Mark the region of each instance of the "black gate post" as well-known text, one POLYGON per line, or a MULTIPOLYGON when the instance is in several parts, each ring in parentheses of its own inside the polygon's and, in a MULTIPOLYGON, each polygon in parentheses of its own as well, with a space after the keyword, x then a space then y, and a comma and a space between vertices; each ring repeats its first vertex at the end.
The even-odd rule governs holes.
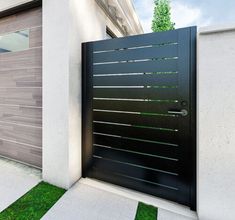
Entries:
POLYGON ((92 80, 93 62, 93 44, 91 43, 83 43, 82 46, 82 176, 85 177, 87 176, 87 173, 92 162, 93 148, 93 108, 92 104, 93 96, 93 84, 92 80))
POLYGON ((196 211, 197 209, 197 205, 196 207, 197 201, 197 195, 196 197, 197 189, 197 184, 196 186, 197 178, 196 174, 197 168, 197 133, 196 124, 197 116, 196 118, 197 102, 197 78, 196 57, 196 49, 197 41, 196 43, 197 37, 197 27, 191 27, 190 30, 190 44, 191 42, 190 49, 191 53, 189 54, 191 55, 190 60, 190 70, 191 74, 190 74, 191 100, 191 119, 190 123, 191 127, 191 136, 190 145, 191 165, 192 169, 191 184, 190 197, 191 209, 196 211))

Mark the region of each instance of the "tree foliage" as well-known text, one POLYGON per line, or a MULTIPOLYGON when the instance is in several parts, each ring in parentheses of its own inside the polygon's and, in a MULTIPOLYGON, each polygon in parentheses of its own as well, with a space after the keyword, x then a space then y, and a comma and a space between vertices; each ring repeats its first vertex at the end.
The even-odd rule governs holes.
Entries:
POLYGON ((155 32, 165 31, 169 30, 173 30, 175 25, 171 20, 170 4, 169 0, 155 0, 154 17, 153 16, 152 27, 152 31, 155 32))

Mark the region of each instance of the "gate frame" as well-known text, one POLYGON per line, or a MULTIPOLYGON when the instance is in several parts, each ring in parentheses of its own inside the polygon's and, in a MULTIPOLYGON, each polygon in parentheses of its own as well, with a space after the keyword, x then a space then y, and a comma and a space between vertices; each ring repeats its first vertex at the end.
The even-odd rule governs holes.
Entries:
POLYGON ((191 161, 191 167, 192 171, 193 171, 191 180, 192 180, 190 189, 190 201, 191 205, 190 208, 195 211, 197 211, 197 48, 197 27, 195 26, 190 28, 190 41, 191 45, 190 46, 191 53, 189 54, 191 55, 190 60, 190 81, 191 91, 190 89, 191 97, 191 124, 190 122, 191 132, 190 131, 191 136, 190 145, 191 145, 190 149, 191 161))
MULTIPOLYGON (((87 177, 87 174, 92 162, 92 155, 93 145, 93 141, 92 137, 93 129, 92 116, 93 114, 92 109, 93 89, 92 74, 86 74, 94 72, 91 64, 93 64, 93 42, 89 42, 85 43, 82 43, 82 176, 83 178, 87 177)), ((192 172, 190 176, 191 181, 190 188, 190 206, 191 210, 196 211, 197 209, 197 149, 197 97, 197 69, 196 60, 197 30, 197 26, 190 27, 190 58, 189 56, 190 74, 189 73, 190 80, 189 85, 191 89, 190 90, 191 113, 190 130, 190 152, 189 150, 190 155, 189 159, 190 163, 190 169, 192 172)))

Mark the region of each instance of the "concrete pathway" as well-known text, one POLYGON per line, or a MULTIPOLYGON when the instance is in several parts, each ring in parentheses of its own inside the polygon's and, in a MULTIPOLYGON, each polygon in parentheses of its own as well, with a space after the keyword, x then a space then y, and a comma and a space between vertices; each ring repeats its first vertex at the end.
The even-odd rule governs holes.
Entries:
POLYGON ((159 209, 158 212, 158 220, 195 220, 195 218, 192 218, 188 217, 178 214, 162 209, 159 209))
POLYGON ((29 167, 6 159, 0 158, 0 212, 6 208, 11 204, 14 202, 41 181, 41 173, 40 171, 36 169, 30 168, 29 167))
MULTIPOLYGON (((138 200, 142 200, 140 196, 138 199, 129 199, 125 191, 129 189, 121 188, 123 195, 118 192, 120 190, 118 187, 104 183, 97 182, 92 180, 92 181, 82 179, 69 190, 65 194, 49 211, 42 219, 45 220, 50 220, 54 219, 59 220, 128 220, 134 220, 138 204, 138 200), (114 191, 116 187, 118 190, 114 191)), ((41 173, 39 170, 5 159, 0 158, 0 212, 5 209, 41 181, 41 173)), ((197 218, 191 218, 159 208, 158 211, 158 220, 194 220, 197 218)))
MULTIPOLYGON (((134 220, 138 203, 138 201, 132 200, 119 195, 96 188, 80 182, 76 184, 62 197, 42 219, 43 220, 49 220, 53 219, 60 220, 118 220, 134 220)), ((163 209, 159 209, 158 220, 191 220, 196 218, 191 218, 187 217, 167 211, 163 209)))
POLYGON ((57 219, 58 220, 94 220, 130 220, 134 219, 136 209, 137 205, 136 201, 130 200, 120 196, 100 190, 84 184, 78 183, 68 191, 42 219, 45 220, 57 219))

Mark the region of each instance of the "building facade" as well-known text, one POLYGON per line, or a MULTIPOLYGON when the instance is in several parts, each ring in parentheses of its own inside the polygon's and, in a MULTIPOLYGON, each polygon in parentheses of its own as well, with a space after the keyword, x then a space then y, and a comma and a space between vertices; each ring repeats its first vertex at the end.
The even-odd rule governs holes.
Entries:
POLYGON ((30 0, 14 0, 8 1, 0 0, 0 50, 0 57, 1 61, 0 68, 1 87, 0 92, 0 155, 41 169, 44 180, 61 187, 68 188, 81 177, 81 46, 82 42, 132 35, 144 33, 136 14, 131 0, 124 1, 80 0, 63 0, 59 2, 55 0, 46 1, 30 0))
MULTIPOLYGON (((81 93, 82 82, 81 78, 82 66, 82 57, 81 44, 84 42, 131 35, 142 34, 143 30, 136 14, 131 0, 42 0, 0 0, 0 156, 42 169, 43 179, 52 184, 69 189, 82 175, 82 157, 81 136, 82 132, 81 93)), ((235 197, 234 176, 234 146, 235 142, 234 127, 235 122, 234 109, 234 67, 233 63, 235 58, 235 26, 205 28, 199 29, 197 40, 197 86, 197 214, 201 220, 212 220, 223 219, 230 220, 234 219, 235 213, 234 201, 235 197)))

